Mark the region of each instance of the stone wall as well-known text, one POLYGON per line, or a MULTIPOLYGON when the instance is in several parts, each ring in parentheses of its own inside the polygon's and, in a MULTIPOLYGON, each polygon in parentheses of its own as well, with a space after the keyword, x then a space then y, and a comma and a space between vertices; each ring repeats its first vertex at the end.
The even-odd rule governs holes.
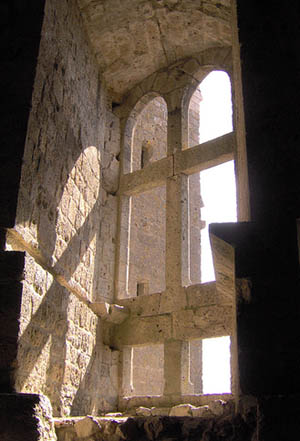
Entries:
POLYGON ((23 286, 23 293, 16 386, 19 391, 48 394, 56 415, 92 413, 115 408, 117 394, 117 354, 101 344, 101 322, 89 307, 67 291, 58 281, 60 276, 87 300, 112 300, 113 288, 116 216, 117 207, 115 194, 118 183, 119 126, 116 118, 112 115, 111 102, 99 80, 98 68, 88 44, 75 1, 47 1, 30 116, 23 165, 16 223, 16 230, 29 245, 39 253, 46 264, 43 269, 28 253, 25 259, 25 280, 23 286))

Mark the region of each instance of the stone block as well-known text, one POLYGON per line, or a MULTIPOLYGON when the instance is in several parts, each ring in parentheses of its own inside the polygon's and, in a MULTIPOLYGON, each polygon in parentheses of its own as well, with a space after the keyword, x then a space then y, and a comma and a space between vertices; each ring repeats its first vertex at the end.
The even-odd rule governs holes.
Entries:
POLYGON ((151 409, 146 407, 141 406, 136 409, 136 415, 139 416, 143 416, 147 417, 151 415, 151 409))
POLYGON ((222 400, 216 400, 209 403, 209 408, 212 413, 217 416, 220 416, 224 414, 226 409, 226 405, 228 407, 226 402, 222 400))
POLYGON ((209 283, 194 285, 187 287, 186 289, 188 305, 189 308, 195 308, 195 307, 212 305, 218 303, 219 299, 216 290, 216 282, 209 282, 209 283))
POLYGON ((152 343, 159 343, 171 338, 171 316, 166 314, 152 317, 134 317, 130 318, 120 325, 116 330, 113 339, 114 343, 117 348, 126 345, 134 345, 152 343))
POLYGON ((212 418, 214 415, 211 410, 210 410, 208 405, 204 405, 204 406, 195 407, 193 406, 191 410, 191 413, 193 417, 210 418, 212 418))
POLYGON ((103 432, 101 426, 97 420, 91 416, 88 416, 76 422, 74 426, 76 433, 76 435, 80 438, 85 438, 90 437, 95 434, 103 432))
POLYGON ((171 408, 170 413, 169 415, 178 417, 179 416, 192 416, 192 410, 193 406, 190 404, 179 404, 181 405, 174 406, 171 408))
POLYGON ((106 302, 96 302, 91 304, 91 308, 95 313, 105 321, 116 324, 120 324, 121 323, 127 318, 128 318, 129 312, 127 308, 123 306, 115 304, 110 304, 106 302))
POLYGON ((157 315, 159 311, 159 307, 161 302, 161 296, 164 294, 158 293, 146 295, 141 298, 136 297, 127 299, 122 299, 118 300, 118 303, 124 306, 130 310, 130 314, 142 317, 151 316, 157 315))
POLYGON ((152 408, 151 409, 151 416, 169 416, 170 410, 169 408, 163 407, 154 407, 152 408))

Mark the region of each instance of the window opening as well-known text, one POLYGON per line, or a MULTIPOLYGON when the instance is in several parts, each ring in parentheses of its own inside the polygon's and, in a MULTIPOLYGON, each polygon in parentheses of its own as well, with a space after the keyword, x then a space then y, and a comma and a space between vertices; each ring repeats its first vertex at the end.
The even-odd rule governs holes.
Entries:
MULTIPOLYGON (((182 231, 182 263, 186 257, 188 263, 182 273, 183 286, 214 280, 214 275, 208 233, 208 225, 212 222, 236 221, 236 199, 234 162, 230 161, 214 166, 219 163, 217 152, 222 152, 217 143, 222 141, 216 140, 214 157, 205 163, 199 162, 179 171, 181 177, 168 181, 168 188, 180 195, 181 184, 181 211, 176 204, 176 218, 178 226, 178 213, 181 212, 183 228, 175 231, 182 231), (210 168, 200 172, 205 166, 210 168), (189 173, 198 170, 194 175, 189 173)), ((124 191, 125 222, 121 221, 120 268, 124 257, 126 278, 119 278, 126 287, 125 294, 119 293, 119 297, 131 297, 165 291, 165 274, 169 275, 165 267, 166 251, 166 217, 169 224, 167 228, 173 228, 170 214, 171 210, 166 213, 166 183, 161 187, 161 181, 157 181, 159 187, 139 193, 141 187, 136 187, 129 197, 124 191), (122 230, 126 239, 122 246, 122 230)), ((176 357, 181 349, 181 359, 176 359, 181 368, 176 365, 176 382, 181 379, 182 393, 187 395, 231 393, 230 336, 216 338, 198 339, 176 343, 176 357)), ((215 71, 208 75, 191 98, 189 110, 189 135, 187 145, 196 145, 221 136, 232 131, 232 116, 231 93, 229 76, 224 72, 215 71), (214 79, 213 85, 214 91, 206 92, 206 83, 212 83, 208 80, 214 79), (224 79, 221 88, 216 86, 215 80, 221 75, 224 79), (227 122, 220 123, 219 115, 227 112, 227 122), (208 112, 202 104, 206 101, 211 101, 208 112), (224 90, 227 86, 227 98, 224 98, 224 90), (223 106, 225 100, 229 101, 229 106, 223 106), (207 131, 203 128, 208 123, 207 131)), ((164 385, 164 376, 168 371, 168 356, 164 367, 164 345, 149 345, 130 346, 124 350, 123 367, 123 396, 161 396, 167 389, 164 385)), ((167 148, 167 114, 162 124, 162 117, 155 117, 155 106, 161 106, 164 101, 160 98, 154 98, 138 116, 133 135, 130 157, 130 171, 143 170, 153 162, 166 156, 167 148)), ((175 261, 178 267, 178 248, 175 261)), ((176 281, 175 285, 180 286, 180 281, 176 281)))
POLYGON ((129 347, 123 352, 123 391, 125 397, 142 396, 160 396, 163 394, 164 380, 164 348, 163 344, 155 344, 151 345, 141 345, 129 347))
POLYGON ((212 394, 231 393, 231 375, 230 352, 230 347, 231 341, 229 336, 223 336, 225 337, 211 338, 202 340, 202 372, 203 394, 212 394))
POLYGON ((182 360, 182 389, 183 395, 218 394, 227 393, 231 393, 231 356, 230 349, 231 341, 230 336, 223 336, 223 337, 200 339, 195 339, 185 342, 183 349, 182 360))
POLYGON ((150 141, 144 141, 142 145, 141 154, 141 169, 145 168, 146 166, 150 164, 152 156, 153 156, 153 145, 151 145, 150 141))
POLYGON ((221 136, 233 131, 232 116, 231 83, 228 74, 223 71, 213 71, 201 82, 200 87, 201 92, 200 111, 200 122, 199 126, 200 134, 200 143, 203 143, 221 136))
POLYGON ((200 172, 201 193, 202 197, 203 205, 201 209, 201 218, 206 227, 201 230, 201 282, 203 283, 215 280, 215 274, 213 264, 208 228, 210 223, 217 222, 237 222, 236 187, 234 167, 234 161, 230 161, 200 172))
POLYGON ((137 282, 137 296, 140 296, 149 294, 149 281, 146 281, 142 282, 137 282))
MULTIPOLYGON (((165 287, 165 219, 166 191, 164 185, 150 190, 128 196, 123 194, 121 202, 120 249, 118 283, 117 289, 119 298, 133 297, 163 291, 165 287)), ((145 169, 152 163, 165 157, 167 153, 167 108, 165 100, 161 97, 156 97, 149 100, 149 96, 145 96, 139 102, 129 118, 127 124, 127 130, 125 134, 124 159, 124 172, 128 171, 128 160, 130 156, 130 164, 129 171, 134 172, 145 169)))
POLYGON ((128 198, 124 196, 121 220, 120 251, 118 294, 119 298, 133 297, 165 291, 165 278, 166 214, 166 189, 165 185, 132 196, 128 198))
POLYGON ((131 171, 133 172, 144 168, 151 163, 166 157, 167 151, 167 107, 164 99, 160 97, 156 97, 147 104, 136 119, 133 135, 131 149, 131 171))
MULTIPOLYGON (((189 231, 183 238, 183 284, 186 285, 214 281, 215 277, 208 231, 209 224, 215 222, 235 222, 237 218, 236 193, 234 161, 227 162, 207 169, 200 172, 189 175, 186 187, 183 191, 183 201, 189 200, 186 206, 186 214, 183 223, 189 231)), ((229 75, 223 71, 212 71, 201 83, 192 96, 189 105, 189 146, 193 146, 219 137, 233 130, 232 117, 231 85, 229 75)))

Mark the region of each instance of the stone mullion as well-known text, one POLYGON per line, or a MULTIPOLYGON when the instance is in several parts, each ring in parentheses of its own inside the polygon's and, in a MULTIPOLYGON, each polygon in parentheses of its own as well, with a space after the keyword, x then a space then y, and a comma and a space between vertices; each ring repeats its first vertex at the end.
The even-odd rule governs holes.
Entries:
POLYGON ((191 285, 191 264, 190 257, 191 253, 190 234, 190 207, 189 201, 190 197, 189 188, 189 177, 186 175, 182 175, 182 192, 181 199, 182 209, 181 213, 182 225, 182 249, 181 253, 182 257, 182 282, 183 286, 187 286, 191 285))
POLYGON ((180 399, 181 393, 181 370, 182 362, 181 358, 183 342, 178 340, 169 340, 164 342, 164 390, 163 394, 171 403, 176 401, 180 399))
POLYGON ((176 109, 168 113, 168 138, 167 153, 168 157, 172 155, 177 152, 182 150, 182 113, 181 109, 176 109))
POLYGON ((182 230, 181 207, 181 176, 179 175, 167 179, 166 188, 166 290, 171 291, 172 295, 176 295, 177 292, 180 291, 181 285, 181 252, 182 230))
MULTIPOLYGON (((167 309, 176 310, 182 302, 182 220, 182 175, 180 173, 167 178, 166 183, 166 258, 165 262, 166 282, 166 298, 168 299, 165 305, 167 309)), ((164 343, 164 397, 172 403, 180 398, 182 393, 181 389, 182 365, 182 350, 183 342, 179 340, 168 339, 164 343)), ((174 154, 182 149, 182 116, 181 109, 176 109, 168 114, 168 157, 174 158, 174 154)))

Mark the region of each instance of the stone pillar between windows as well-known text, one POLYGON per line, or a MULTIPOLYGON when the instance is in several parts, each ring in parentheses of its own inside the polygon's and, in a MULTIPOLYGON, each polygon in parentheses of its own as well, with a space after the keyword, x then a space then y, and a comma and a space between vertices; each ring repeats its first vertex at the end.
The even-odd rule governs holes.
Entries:
POLYGON ((189 208, 190 204, 189 183, 189 175, 182 175, 181 203, 182 209, 181 217, 182 225, 182 282, 183 286, 187 286, 191 285, 190 268, 191 263, 190 260, 190 249, 191 245, 190 242, 190 212, 189 208))
POLYGON ((200 173, 196 173, 189 176, 189 206, 190 228, 189 234, 190 236, 190 255, 189 259, 190 263, 190 280, 191 284, 201 283, 201 229, 204 223, 201 220, 201 207, 203 206, 201 197, 200 188, 200 173))
POLYGON ((182 230, 181 223, 181 176, 178 175, 167 179, 166 215, 166 223, 167 227, 166 232, 166 289, 176 293, 181 286, 181 240, 182 236, 181 231, 182 230))
POLYGON ((128 285, 129 279, 129 267, 130 245, 130 230, 131 208, 131 197, 123 194, 120 205, 121 207, 121 217, 120 240, 120 245, 118 267, 117 294, 118 298, 128 297, 129 295, 128 285))
POLYGON ((173 155, 176 151, 180 151, 182 146, 182 113, 181 109, 176 109, 168 113, 168 131, 167 129, 168 136, 168 141, 167 152, 168 156, 173 155))
POLYGON ((171 340, 165 341, 164 348, 164 396, 172 398, 175 396, 181 395, 181 366, 182 350, 182 346, 183 342, 178 340, 171 340))
POLYGON ((189 348, 189 361, 190 381, 193 386, 193 394, 199 394, 203 393, 202 365, 202 342, 203 341, 200 339, 189 341, 190 350, 189 348))

